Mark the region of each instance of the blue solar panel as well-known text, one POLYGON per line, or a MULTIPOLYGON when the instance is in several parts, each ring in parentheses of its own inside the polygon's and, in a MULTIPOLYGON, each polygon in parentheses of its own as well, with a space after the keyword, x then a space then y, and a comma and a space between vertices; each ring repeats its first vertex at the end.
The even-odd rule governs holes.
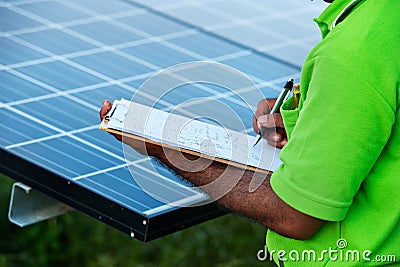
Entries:
MULTIPOLYGON (((42 31, 26 33, 24 34, 18 35, 18 38, 29 43, 30 44, 45 50, 47 54, 53 53, 58 54, 66 54, 90 49, 94 49, 96 46, 90 44, 82 40, 75 37, 69 35, 59 30, 52 29, 42 31)), ((30 51, 35 52, 31 47, 30 51)))
POLYGON ((29 18, 25 16, 12 11, 6 8, 1 7, 3 8, 0 8, 0 30, 4 32, 10 31, 32 27, 41 25, 41 23, 29 18), (9 19, 12 18, 12 20, 9 19))
MULTIPOLYGON (((210 60, 226 64, 243 72, 260 86, 261 93, 268 97, 276 96, 280 87, 288 77, 299 78, 300 59, 290 56, 312 44, 316 34, 304 26, 305 37, 291 45, 271 28, 269 34, 260 35, 259 29, 269 22, 285 21, 273 3, 263 2, 264 9, 260 9, 260 2, 244 3, 237 1, 177 1, 171 4, 160 1, 76 1, 16 1, 0 2, 0 114, 3 120, 0 125, 1 171, 114 227, 143 241, 149 240, 220 215, 225 212, 212 204, 190 208, 166 205, 161 199, 156 199, 145 192, 132 176, 148 183, 157 183, 167 198, 177 202, 192 203, 206 199, 203 194, 190 186, 157 161, 134 153, 128 169, 121 143, 108 134, 98 130, 98 111, 103 99, 131 98, 137 92, 135 100, 153 106, 157 92, 138 93, 138 88, 150 77, 162 69, 185 62, 210 60)), ((214 85, 197 86, 189 84, 167 93, 154 107, 169 110, 184 102, 199 98, 222 103, 240 115, 247 132, 253 134, 251 128, 252 110, 241 102, 241 98, 222 87, 214 85)), ((318 7, 300 9, 296 0, 287 2, 295 19, 315 11, 318 7)), ((180 110, 185 114, 200 115, 205 105, 194 102, 180 110)), ((259 91, 249 90, 239 93, 246 99, 252 99, 253 109, 260 97, 259 91)), ((217 106, 210 105, 207 111, 211 113, 221 112, 217 106)), ((277 31, 283 31, 284 26, 279 26, 277 31)), ((236 125, 227 125, 234 129, 236 125)))

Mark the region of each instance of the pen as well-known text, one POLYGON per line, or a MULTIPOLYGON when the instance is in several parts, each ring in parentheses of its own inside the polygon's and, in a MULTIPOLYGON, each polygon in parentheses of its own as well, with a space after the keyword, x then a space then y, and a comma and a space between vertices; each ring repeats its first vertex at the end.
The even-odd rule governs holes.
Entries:
MULTIPOLYGON (((294 84, 294 80, 293 79, 289 79, 285 84, 273 107, 270 112, 270 114, 272 114, 279 110, 280 107, 284 101, 287 97, 289 93, 292 89, 294 84)), ((265 131, 265 129, 264 127, 260 127, 258 134, 258 137, 254 145, 254 146, 258 144, 258 143, 261 139, 265 131)))

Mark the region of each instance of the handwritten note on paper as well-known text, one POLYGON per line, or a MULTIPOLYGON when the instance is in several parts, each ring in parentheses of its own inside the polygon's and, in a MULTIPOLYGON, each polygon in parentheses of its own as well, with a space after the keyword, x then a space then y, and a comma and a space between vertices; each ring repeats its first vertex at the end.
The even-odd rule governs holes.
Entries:
POLYGON ((152 140, 156 142, 162 143, 200 153, 213 157, 235 162, 243 165, 271 171, 276 170, 281 163, 279 159, 279 150, 269 145, 265 142, 261 142, 253 147, 256 137, 228 129, 215 125, 159 110, 123 99, 115 102, 109 116, 107 124, 103 123, 101 127, 125 132, 152 140))

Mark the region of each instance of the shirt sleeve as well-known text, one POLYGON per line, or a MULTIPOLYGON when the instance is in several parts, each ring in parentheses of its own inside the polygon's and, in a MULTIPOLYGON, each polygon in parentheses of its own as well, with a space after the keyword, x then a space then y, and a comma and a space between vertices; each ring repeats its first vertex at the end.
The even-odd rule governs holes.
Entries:
MULTIPOLYGON (((344 219, 354 197, 387 143, 395 117, 395 112, 385 99, 379 89, 372 85, 355 70, 350 70, 333 59, 327 58, 317 58, 306 64, 312 64, 312 70, 311 79, 301 86, 305 86, 304 99, 300 111, 296 110, 298 116, 294 125, 290 132, 290 139, 281 152, 280 156, 283 163, 277 171, 271 177, 271 185, 275 193, 290 206, 308 215, 330 221, 339 221, 344 219)), ((286 125, 285 117, 290 117, 290 111, 281 111, 286 125)))

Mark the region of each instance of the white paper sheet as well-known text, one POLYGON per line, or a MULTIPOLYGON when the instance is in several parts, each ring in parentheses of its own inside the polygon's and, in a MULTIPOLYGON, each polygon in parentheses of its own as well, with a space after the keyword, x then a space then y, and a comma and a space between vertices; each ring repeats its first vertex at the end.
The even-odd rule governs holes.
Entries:
POLYGON ((109 121, 105 127, 122 131, 146 138, 158 142, 202 153, 212 157, 215 157, 266 170, 273 171, 277 169, 281 163, 279 159, 279 154, 280 150, 267 144, 264 139, 254 147, 256 137, 239 132, 231 130, 215 125, 170 113, 121 99, 115 102, 111 111, 109 121))

